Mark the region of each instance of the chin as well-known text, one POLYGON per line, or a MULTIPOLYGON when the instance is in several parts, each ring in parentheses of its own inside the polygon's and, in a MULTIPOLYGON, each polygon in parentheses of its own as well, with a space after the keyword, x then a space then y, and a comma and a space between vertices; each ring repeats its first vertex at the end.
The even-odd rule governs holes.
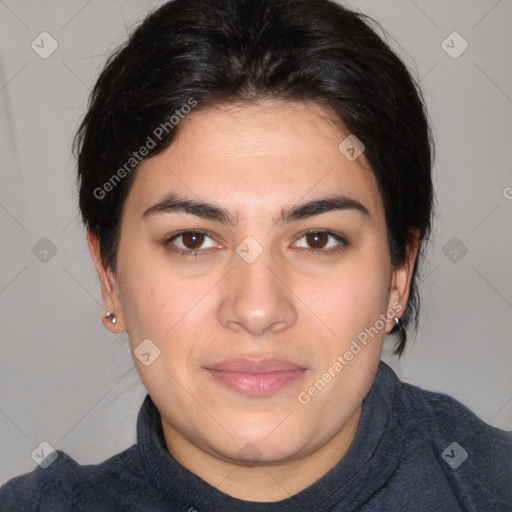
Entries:
POLYGON ((262 465, 263 464, 281 463, 294 457, 298 450, 291 446, 284 446, 282 444, 278 447, 267 441, 263 440, 254 442, 249 441, 240 443, 242 447, 238 448, 239 444, 227 453, 221 453, 222 457, 232 462, 243 465, 250 466, 262 465))
POLYGON ((282 417, 270 424, 265 423, 257 429, 248 425, 247 431, 243 430, 227 430, 234 434, 226 444, 219 445, 219 438, 215 438, 215 443, 209 445, 223 457, 238 463, 242 463, 251 464, 280 462, 293 457, 303 446, 302 440, 298 438, 300 434, 295 426, 284 429, 282 424, 283 418, 282 417), (276 432, 279 428, 280 432, 276 432))

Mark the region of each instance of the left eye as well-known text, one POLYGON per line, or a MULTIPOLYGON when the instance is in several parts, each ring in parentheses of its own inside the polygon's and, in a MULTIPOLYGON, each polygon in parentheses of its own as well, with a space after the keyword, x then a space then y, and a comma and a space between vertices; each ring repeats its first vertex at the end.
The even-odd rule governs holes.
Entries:
POLYGON ((299 240, 305 240, 306 245, 298 245, 298 246, 306 249, 315 250, 335 249, 341 245, 342 246, 346 245, 346 242, 339 236, 329 232, 325 231, 311 231, 304 234, 299 240))

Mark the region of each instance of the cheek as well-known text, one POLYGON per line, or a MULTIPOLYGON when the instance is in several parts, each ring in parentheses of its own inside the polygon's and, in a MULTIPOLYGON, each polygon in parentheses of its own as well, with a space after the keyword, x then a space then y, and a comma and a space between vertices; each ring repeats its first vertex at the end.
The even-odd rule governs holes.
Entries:
POLYGON ((123 312, 126 318, 127 330, 133 335, 148 337, 152 337, 163 342, 172 335, 174 331, 185 324, 184 320, 179 321, 187 314, 187 321, 194 316, 193 310, 194 304, 198 302, 201 296, 200 291, 195 289, 192 283, 185 284, 182 280, 166 275, 149 273, 138 274, 138 278, 126 281, 121 291, 123 312))
POLYGON ((211 302, 214 295, 208 292, 216 283, 218 276, 212 275, 197 276, 196 278, 185 277, 170 266, 168 262, 153 256, 126 258, 120 272, 119 288, 124 319, 133 351, 141 341, 148 338, 156 344, 164 357, 172 351, 174 360, 180 359, 179 353, 188 350, 186 343, 177 343, 174 341, 194 339, 205 325, 205 320, 211 317, 212 306, 211 302), (146 264, 151 261, 151 265, 146 264))
POLYGON ((124 293, 123 310, 131 350, 135 366, 146 389, 157 396, 160 389, 174 389, 178 395, 180 385, 191 386, 191 364, 194 360, 195 345, 189 342, 199 332, 200 316, 204 311, 204 305, 199 301, 205 292, 205 287, 195 287, 190 283, 186 286, 184 280, 172 275, 164 276, 153 267, 134 274, 138 278, 126 280, 120 292, 124 293), (149 358, 144 361, 144 355, 150 353, 149 358))
POLYGON ((311 377, 303 388, 299 401, 311 415, 320 417, 331 411, 336 420, 318 429, 338 428, 340 423, 347 419, 344 414, 354 410, 369 391, 377 370, 382 350, 382 344, 386 334, 385 324, 378 318, 387 311, 388 277, 385 264, 376 260, 370 261, 360 257, 358 262, 346 267, 327 279, 322 277, 322 282, 303 290, 303 294, 308 294, 316 314, 322 321, 312 320, 319 327, 315 334, 323 331, 322 339, 315 341, 316 349, 316 358, 311 377))
POLYGON ((350 341, 366 328, 374 324, 380 315, 386 311, 389 288, 389 279, 387 262, 379 255, 369 252, 365 254, 359 253, 347 258, 345 262, 327 275, 302 280, 294 290, 303 301, 317 317, 319 330, 325 333, 326 339, 337 340, 331 343, 341 345, 350 341))

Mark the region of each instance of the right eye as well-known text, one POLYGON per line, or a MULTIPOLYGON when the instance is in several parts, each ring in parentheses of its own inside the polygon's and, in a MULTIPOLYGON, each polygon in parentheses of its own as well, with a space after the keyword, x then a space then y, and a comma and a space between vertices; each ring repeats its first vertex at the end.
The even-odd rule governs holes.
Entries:
POLYGON ((196 230, 191 230, 187 231, 183 231, 177 234, 172 235, 165 243, 167 249, 172 252, 187 256, 188 255, 193 255, 197 256, 198 253, 216 247, 211 236, 207 232, 196 230), (203 247, 206 241, 208 243, 207 247, 203 247), (209 244, 207 241, 209 239, 209 244))

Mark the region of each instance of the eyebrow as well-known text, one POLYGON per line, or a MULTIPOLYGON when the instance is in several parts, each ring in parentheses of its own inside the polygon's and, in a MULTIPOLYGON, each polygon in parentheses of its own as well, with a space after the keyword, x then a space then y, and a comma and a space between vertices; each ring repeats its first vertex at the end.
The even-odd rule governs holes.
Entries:
MULTIPOLYGON (((183 211, 201 218, 215 221, 235 227, 239 221, 239 215, 212 203, 180 197, 176 193, 171 193, 143 212, 142 218, 149 218, 161 214, 183 211)), ((275 224, 284 224, 333 211, 353 211, 358 212, 367 218, 371 218, 370 212, 362 203, 355 199, 342 195, 336 195, 317 199, 283 209, 275 224)))

